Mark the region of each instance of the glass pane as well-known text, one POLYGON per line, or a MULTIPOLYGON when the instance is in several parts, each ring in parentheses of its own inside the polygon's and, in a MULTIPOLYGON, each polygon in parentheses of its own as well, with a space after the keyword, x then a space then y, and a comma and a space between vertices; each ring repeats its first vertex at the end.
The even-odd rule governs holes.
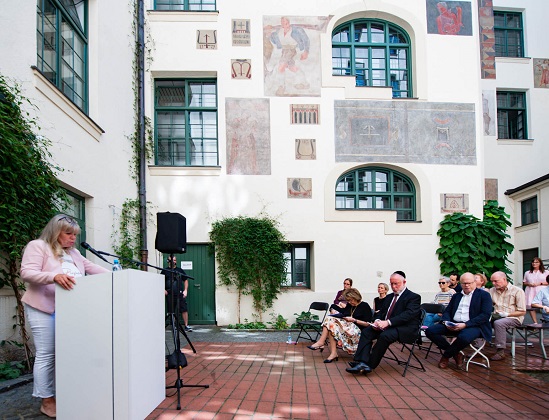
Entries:
POLYGON ((506 19, 505 26, 508 28, 521 28, 521 15, 517 13, 510 13, 506 15, 506 19))
POLYGON ((346 177, 339 181, 336 187, 336 191, 341 192, 354 191, 355 187, 354 186, 354 177, 352 176, 346 176, 346 177))
POLYGON ((191 91, 190 106, 193 107, 216 107, 216 85, 208 83, 189 83, 189 87, 191 91))
POLYGON ((362 209, 372 209, 373 207, 373 197, 369 196, 360 196, 359 199, 359 208, 362 209))
POLYGON ((332 39, 333 42, 349 42, 349 27, 344 27, 346 28, 341 29, 336 33, 333 34, 332 39))
POLYGON ((385 37, 384 26, 383 24, 373 23, 371 26, 371 42, 374 43, 384 43, 385 41, 385 37))
POLYGON ((397 209, 410 209, 412 206, 412 202, 411 197, 400 197, 396 196, 395 198, 394 196, 394 207, 397 209))
POLYGON ((183 107, 185 104, 185 86, 184 81, 156 81, 156 98, 158 106, 170 106, 183 107))
POLYGON ((368 42, 368 33, 367 24, 365 23, 355 23, 354 26, 354 38, 355 42, 361 42, 365 43, 368 42))
POLYGON ((412 214, 413 216, 413 214, 411 210, 398 210, 397 213, 397 221, 409 221, 413 220, 412 214))
POLYGON ((378 209, 390 209, 390 201, 389 197, 375 197, 375 208, 378 209))
POLYGON ((376 172, 376 191, 379 192, 385 192, 389 191, 388 178, 388 174, 381 172, 376 172))
POLYGON ((394 175, 393 180, 394 178, 393 185, 393 191, 396 192, 412 192, 412 190, 410 185, 406 180, 401 177, 397 175, 394 175))
POLYGON ((306 260, 307 256, 307 248, 299 247, 294 247, 294 254, 296 259, 306 260))
POLYGON ((389 28, 389 43, 407 43, 405 36, 399 31, 395 29, 391 28, 389 28))

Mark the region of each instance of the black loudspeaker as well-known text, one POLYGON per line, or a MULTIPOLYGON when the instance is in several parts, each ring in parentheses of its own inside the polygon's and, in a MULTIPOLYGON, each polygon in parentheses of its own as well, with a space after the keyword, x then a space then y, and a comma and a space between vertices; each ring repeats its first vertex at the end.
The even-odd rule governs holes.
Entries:
POLYGON ((155 248, 159 251, 166 254, 185 253, 186 251, 186 218, 178 213, 163 212, 165 213, 157 213, 157 232, 155 240, 155 248))

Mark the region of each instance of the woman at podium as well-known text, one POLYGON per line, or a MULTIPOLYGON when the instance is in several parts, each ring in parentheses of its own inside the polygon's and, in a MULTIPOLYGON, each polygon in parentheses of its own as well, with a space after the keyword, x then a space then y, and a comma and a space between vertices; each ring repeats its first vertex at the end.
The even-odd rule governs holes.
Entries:
POLYGON ((77 236, 80 232, 80 227, 74 219, 64 214, 58 214, 51 219, 43 230, 39 238, 28 243, 23 254, 21 266, 21 278, 27 283, 26 290, 22 299, 25 306, 25 313, 33 334, 36 352, 33 374, 34 378, 33 397, 43 398, 40 411, 48 417, 56 417, 55 382, 55 283, 67 290, 71 290, 75 286, 77 277, 81 277, 87 274, 97 274, 109 271, 104 268, 95 264, 83 257, 78 250, 74 248, 77 236))

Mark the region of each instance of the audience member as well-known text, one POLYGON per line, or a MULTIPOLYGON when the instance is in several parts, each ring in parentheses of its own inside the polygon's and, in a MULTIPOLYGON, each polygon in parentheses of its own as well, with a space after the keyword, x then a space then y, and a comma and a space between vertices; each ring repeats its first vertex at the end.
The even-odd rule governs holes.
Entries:
POLYGON ((450 281, 450 285, 449 287, 455 291, 457 293, 461 292, 462 290, 461 284, 459 282, 459 276, 456 272, 452 272, 449 277, 450 281))
POLYGON ((401 271, 397 271, 390 276, 390 283, 393 293, 389 294, 385 300, 382 308, 373 324, 363 329, 354 358, 354 362, 349 363, 352 367, 345 369, 352 374, 360 373, 367 374, 377 367, 389 346, 398 340, 410 342, 416 339, 421 317, 421 296, 407 289, 405 274, 401 271))
POLYGON ((374 299, 374 313, 376 313, 380 311, 382 307, 384 300, 385 299, 387 295, 389 290, 389 286, 385 283, 379 283, 377 289, 379 296, 375 298, 374 299))
POLYGON ((534 323, 537 323, 536 311, 532 309, 531 305, 532 301, 539 291, 540 291, 548 285, 547 276, 549 272, 546 272, 543 262, 539 257, 536 257, 532 260, 530 270, 525 272, 523 282, 525 288, 526 308, 530 315, 534 323))
POLYGON ((492 298, 494 311, 492 317, 495 335, 495 344, 498 351, 489 359, 493 361, 497 361, 505 359, 506 337, 506 329, 518 326, 522 324, 526 311, 524 291, 520 288, 508 283, 505 273, 498 271, 492 274, 491 279, 493 286, 489 291, 492 298))
POLYGON ((474 276, 477 288, 482 290, 486 290, 487 277, 484 274, 480 273, 476 273, 474 276))
MULTIPOLYGON (((456 293, 455 290, 449 288, 450 279, 447 277, 441 277, 438 282, 440 290, 435 296, 434 300, 432 303, 444 305, 444 307, 447 307, 453 295, 456 293)), ((427 313, 423 323, 424 326, 428 327, 441 320, 442 313, 427 313)))
POLYGON ((542 309, 542 322, 549 322, 549 287, 545 287, 540 290, 536 295, 532 301, 531 308, 538 308, 542 309))
POLYGON ((476 339, 482 337, 487 341, 491 340, 492 331, 490 323, 490 317, 492 310, 492 302, 489 294, 481 291, 476 291, 476 284, 473 274, 466 272, 461 277, 462 293, 455 293, 442 316, 442 322, 429 327, 425 332, 427 337, 441 349, 443 353, 438 365, 442 369, 447 369, 450 357, 455 359, 457 367, 461 368, 463 361, 463 355, 460 351, 476 339), (450 344, 446 338, 446 336, 453 336, 457 338, 450 344))
POLYGON ((330 308, 330 313, 334 313, 337 312, 341 313, 346 306, 347 302, 344 297, 344 292, 352 287, 353 280, 349 278, 346 278, 343 283, 344 288, 338 291, 334 300, 330 308))
POLYGON ((322 327, 322 333, 317 342, 307 347, 312 350, 323 349, 327 339, 330 350, 330 354, 324 363, 330 363, 338 360, 337 349, 338 344, 345 351, 352 355, 356 351, 360 335, 362 329, 369 325, 372 318, 372 310, 368 303, 364 302, 360 293, 356 288, 349 288, 343 293, 343 297, 348 304, 342 309, 342 313, 327 316, 323 322, 322 327))

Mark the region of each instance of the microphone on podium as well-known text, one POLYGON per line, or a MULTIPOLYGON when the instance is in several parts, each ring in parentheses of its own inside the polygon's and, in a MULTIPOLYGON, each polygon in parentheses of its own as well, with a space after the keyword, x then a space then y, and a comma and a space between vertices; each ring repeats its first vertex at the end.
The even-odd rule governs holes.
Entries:
POLYGON ((81 242, 81 244, 80 245, 87 250, 91 252, 96 256, 109 264, 112 264, 107 260, 97 251, 86 242, 81 242))

